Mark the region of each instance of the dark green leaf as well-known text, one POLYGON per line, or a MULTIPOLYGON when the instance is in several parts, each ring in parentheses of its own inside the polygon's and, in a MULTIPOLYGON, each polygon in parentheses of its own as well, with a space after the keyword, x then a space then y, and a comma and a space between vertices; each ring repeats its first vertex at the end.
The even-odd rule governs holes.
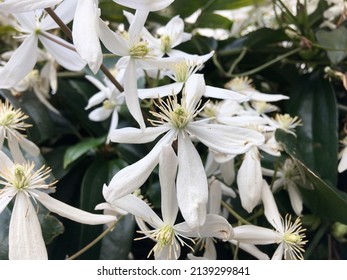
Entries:
POLYGON ((7 260, 8 258, 8 242, 9 226, 11 215, 11 211, 6 207, 0 215, 0 260, 7 260))
POLYGON ((88 138, 83 140, 77 144, 68 148, 65 153, 64 158, 64 168, 65 168, 72 163, 88 152, 95 148, 96 148, 106 142, 104 137, 99 137, 101 138, 88 138))
POLYGON ((56 217, 52 216, 48 210, 43 207, 40 207, 39 211, 38 216, 41 226, 43 237, 45 241, 46 245, 50 244, 58 235, 63 234, 64 230, 64 226, 63 225, 56 217))
MULTIPOLYGON (((84 210, 92 213, 96 213, 95 206, 105 201, 102 194, 102 189, 104 184, 108 184, 113 175, 126 165, 125 163, 119 160, 112 160, 110 161, 104 158, 97 158, 88 168, 85 173, 82 183, 81 188, 80 204, 80 208, 84 210)), ((96 238, 103 230, 103 225, 95 226, 81 225, 80 238, 80 247, 84 246, 96 238)), ((100 249, 101 243, 98 243, 81 256, 81 258, 86 259, 99 259, 100 249)))
POLYGON ((335 186, 337 181, 337 156, 338 152, 337 117, 337 109, 335 93, 328 80, 324 79, 320 73, 314 73, 302 77, 293 83, 293 87, 290 92, 290 99, 288 103, 288 111, 293 116, 298 116, 302 119, 303 125, 296 128, 296 132, 298 139, 298 153, 304 164, 319 175, 322 179, 335 186))
POLYGON ((342 25, 336 29, 331 31, 323 30, 319 30, 316 32, 316 36, 321 46, 327 49, 327 54, 332 64, 337 64, 342 61, 346 56, 347 58, 347 28, 342 25))
POLYGON ((343 223, 347 223, 347 217, 345 213, 347 213, 347 194, 336 189, 325 182, 314 172, 308 167, 297 157, 296 148, 296 140, 294 136, 280 129, 277 129, 275 134, 276 140, 281 144, 282 144, 286 152, 292 157, 304 177, 312 184, 313 188, 310 190, 305 188, 301 188, 301 191, 304 197, 305 204, 309 207, 313 214, 317 215, 322 218, 328 219, 334 221, 338 221, 343 223))
POLYGON ((210 12, 206 12, 201 15, 197 23, 197 27, 202 28, 210 28, 215 29, 219 28, 228 30, 231 28, 232 22, 228 19, 224 17, 214 13, 210 12))
POLYGON ((114 229, 107 235, 103 239, 101 248, 100 259, 105 260, 124 260, 129 259, 129 253, 131 249, 135 226, 135 221, 132 215, 127 215, 119 221, 114 229))
POLYGON ((244 45, 250 48, 255 48, 255 49, 266 46, 266 45, 271 44, 275 44, 283 41, 288 39, 288 38, 285 33, 281 30, 275 30, 268 28, 263 28, 255 31, 246 36, 246 41, 245 39, 244 45))

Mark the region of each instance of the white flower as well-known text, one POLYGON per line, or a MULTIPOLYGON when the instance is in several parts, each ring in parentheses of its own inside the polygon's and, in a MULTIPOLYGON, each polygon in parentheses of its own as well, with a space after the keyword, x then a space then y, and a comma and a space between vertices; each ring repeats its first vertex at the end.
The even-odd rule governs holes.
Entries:
POLYGON ((94 225, 107 223, 115 220, 115 216, 98 215, 89 213, 70 206, 55 199, 49 196, 44 190, 51 188, 55 182, 47 184, 46 181, 50 174, 50 169, 43 167, 35 171, 35 167, 34 163, 28 164, 21 164, 13 163, 4 153, 0 151, 0 184, 4 186, 0 191, 0 214, 14 197, 15 199, 9 230, 9 259, 15 260, 28 259, 47 259, 47 253, 36 211, 33 204, 39 202, 52 212, 56 213, 63 217, 82 223, 94 225))
POLYGON ((270 229, 258 226, 246 225, 234 227, 234 235, 233 239, 237 241, 249 244, 260 245, 272 244, 274 243, 279 244, 272 258, 278 260, 283 258, 292 260, 299 259, 303 259, 303 254, 304 250, 303 247, 307 242, 305 239, 305 229, 302 228, 301 222, 299 216, 293 223, 291 220, 291 216, 287 215, 284 220, 280 215, 272 193, 267 183, 263 181, 262 199, 264 206, 264 213, 269 223, 273 226, 275 230, 270 229))
POLYGON ((109 80, 105 79, 104 84, 95 78, 91 76, 86 76, 86 78, 100 90, 100 91, 95 94, 90 98, 86 107, 84 108, 87 110, 93 107, 102 103, 102 106, 95 109, 89 113, 89 119, 96 121, 103 121, 107 119, 112 115, 111 119, 111 123, 109 128, 109 132, 117 128, 119 116, 118 118, 118 112, 120 108, 124 101, 124 96, 118 90, 109 80))
POLYGON ((6 138, 8 146, 13 157, 16 162, 23 163, 26 161, 21 150, 22 149, 29 153, 30 155, 34 156, 38 156, 40 152, 39 148, 32 142, 28 140, 25 136, 19 132, 25 130, 32 125, 30 125, 23 122, 29 117, 23 113, 20 109, 16 109, 6 100, 4 104, 1 100, 0 103, 0 150, 3 146, 4 141, 6 138))
POLYGON ((287 99, 289 99, 289 97, 284 95, 278 94, 268 94, 262 93, 255 89, 252 85, 252 80, 247 77, 236 77, 225 84, 226 88, 243 94, 247 96, 252 100, 270 102, 282 100, 287 99))
POLYGON ((176 224, 176 220, 178 212, 178 203, 176 194, 175 183, 178 161, 177 156, 170 145, 164 145, 160 154, 159 175, 161 187, 161 207, 162 219, 141 199, 133 195, 129 195, 109 202, 110 204, 122 209, 134 215, 143 234, 147 237, 152 239, 156 244, 149 254, 153 252, 156 259, 177 259, 180 255, 181 246, 186 245, 191 248, 189 244, 184 241, 184 239, 191 240, 192 237, 215 237, 225 241, 232 237, 232 228, 228 222, 221 216, 213 214, 207 215, 205 223, 199 228, 191 229, 186 222, 176 224))
POLYGON ((205 90, 204 83, 202 75, 194 75, 187 82, 181 103, 177 101, 177 96, 169 97, 167 103, 160 99, 158 107, 161 112, 152 112, 157 119, 151 121, 155 126, 142 130, 131 128, 118 129, 110 133, 111 142, 128 143, 146 143, 154 140, 162 134, 166 133, 147 156, 135 163, 123 169, 116 174, 104 191, 106 200, 119 198, 134 191, 145 182, 158 162, 162 145, 171 144, 177 138, 179 166, 177 177, 177 192, 179 207, 184 218, 191 227, 201 226, 204 222, 206 217, 206 206, 208 195, 207 180, 201 158, 191 140, 192 136, 211 149, 221 153, 232 154, 241 154, 247 151, 255 144, 262 144, 265 138, 259 133, 248 129, 214 124, 209 124, 202 120, 194 121, 195 117, 199 112, 200 99, 205 90))
POLYGON ((291 158, 285 160, 283 165, 279 167, 276 172, 268 169, 263 168, 262 170, 263 174, 268 176, 272 176, 276 175, 275 182, 274 180, 272 191, 275 192, 281 187, 287 190, 292 208, 297 216, 301 216, 303 208, 303 199, 297 184, 301 179, 301 175, 297 167, 291 158))
POLYGON ((298 116, 292 117, 288 114, 276 114, 275 118, 269 118, 267 117, 269 125, 271 126, 272 130, 281 129, 288 133, 292 134, 292 135, 296 136, 296 135, 294 131, 297 126, 302 126, 302 122, 299 118, 298 116))
MULTIPOLYGON (((48 31, 57 27, 56 23, 42 11, 37 13, 33 12, 13 14, 18 23, 16 27, 23 35, 24 40, 20 46, 14 51, 10 59, 4 67, 0 69, 0 88, 11 88, 17 85, 34 67, 39 55, 38 42, 40 41, 44 47, 54 58, 57 62, 65 68, 72 71, 79 71, 86 65, 75 51, 72 45, 56 36, 47 32, 48 31)), ((67 22, 72 19, 71 13, 66 9, 65 5, 59 5, 55 10, 58 16, 59 16, 67 22)))

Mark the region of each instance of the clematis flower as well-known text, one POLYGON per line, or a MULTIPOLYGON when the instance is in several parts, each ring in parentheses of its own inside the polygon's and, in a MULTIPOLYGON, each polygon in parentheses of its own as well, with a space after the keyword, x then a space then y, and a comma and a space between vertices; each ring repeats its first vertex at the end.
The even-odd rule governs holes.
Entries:
POLYGON ((270 102, 282 100, 289 99, 289 97, 284 95, 278 94, 270 94, 262 93, 255 89, 252 85, 253 80, 246 77, 236 77, 225 84, 225 88, 238 92, 242 93, 249 97, 252 100, 270 102))
POLYGON ((63 1, 64 0, 5 0, 4 2, 0 3, 0 9, 5 12, 10 13, 23 13, 40 9, 42 9, 55 6, 56 5, 63 1))
POLYGON ((263 144, 264 138, 260 133, 248 129, 208 123, 202 120, 193 120, 203 108, 199 108, 201 96, 206 92, 202 75, 194 75, 187 82, 180 104, 177 100, 177 96, 169 97, 167 103, 160 99, 157 105, 160 112, 151 113, 158 119, 150 121, 156 126, 143 129, 127 128, 117 129, 112 132, 109 137, 112 142, 127 143, 146 143, 154 140, 164 133, 166 133, 158 142, 149 154, 142 159, 118 172, 112 179, 108 187, 104 186, 104 195, 107 202, 131 193, 142 185, 158 163, 162 145, 170 145, 177 139, 179 167, 177 175, 177 194, 179 207, 184 218, 192 228, 204 225, 206 215, 206 205, 208 197, 208 190, 206 174, 200 157, 191 140, 192 136, 211 149, 221 153, 232 154, 241 154, 247 151, 256 143, 263 144))
POLYGON ((176 259, 180 256, 181 246, 190 246, 185 240, 191 240, 196 237, 213 237, 221 239, 225 241, 232 237, 232 228, 228 222, 222 217, 218 215, 212 214, 207 215, 205 223, 198 229, 193 229, 188 226, 187 222, 176 223, 178 211, 178 204, 175 186, 175 181, 178 163, 179 160, 170 145, 163 145, 160 156, 159 173, 161 188, 161 208, 162 218, 159 217, 144 201, 134 195, 129 195, 109 203, 134 215, 141 231, 145 236, 144 238, 149 238, 157 243, 150 252, 149 256, 153 251, 155 259, 176 259))
POLYGON ((133 9, 149 11, 156 11, 161 10, 169 6, 175 0, 112 0, 116 3, 133 9))
POLYGON ((344 172, 347 168, 347 137, 344 138, 344 139, 339 142, 342 144, 342 148, 338 155, 338 157, 340 161, 338 165, 338 172, 340 173, 344 172))
MULTIPOLYGON (((22 38, 24 38, 22 43, 13 53, 10 59, 4 67, 0 69, 0 88, 11 88, 17 85, 34 67, 38 59, 38 42, 40 41, 45 48, 54 58, 57 62, 65 68, 72 71, 80 71, 85 65, 85 64, 77 53, 72 45, 56 36, 47 32, 48 31, 57 27, 56 23, 42 11, 37 13, 32 12, 13 14, 18 23, 17 29, 23 34, 22 38)), ((74 15, 62 4, 57 7, 55 11, 65 22, 69 22, 74 15)))
POLYGON ((7 144, 13 157, 16 162, 23 163, 26 161, 21 150, 22 149, 28 153, 33 156, 39 156, 40 152, 39 148, 32 142, 28 140, 25 136, 19 132, 25 130, 32 125, 29 125, 24 122, 28 117, 20 109, 16 109, 10 104, 7 99, 4 104, 0 99, 0 149, 2 149, 5 139, 7 140, 7 144))
POLYGON ((275 175, 272 191, 275 192, 279 190, 282 187, 287 190, 292 208, 297 216, 301 216, 303 208, 303 199, 297 184, 301 181, 301 176, 300 172, 295 164, 292 159, 289 158, 285 160, 283 165, 279 167, 276 172, 268 169, 262 168, 262 174, 273 177, 275 175))
POLYGON ((26 163, 22 164, 14 163, 0 150, 0 184, 4 186, 0 191, 0 214, 13 199, 15 199, 11 217, 9 231, 9 259, 16 260, 47 259, 47 253, 36 211, 34 207, 33 203, 38 205, 38 202, 44 206, 49 210, 62 216, 81 223, 93 225, 107 223, 115 220, 114 216, 92 214, 70 206, 53 198, 44 191, 53 187, 54 183, 45 183, 50 175, 50 169, 45 167, 35 170, 35 163, 26 163))
POLYGON ((95 94, 90 98, 86 107, 84 108, 87 110, 97 105, 102 104, 102 106, 95 109, 89 113, 89 119, 96 121, 103 121, 107 119, 111 116, 111 123, 109 128, 109 132, 110 132, 117 128, 119 116, 118 118, 118 112, 120 108, 124 101, 124 95, 119 92, 118 90, 109 80, 105 79, 104 82, 105 84, 102 83, 94 77, 87 75, 86 78, 100 90, 100 91, 95 94))
POLYGON ((301 222, 299 216, 293 223, 291 220, 291 216, 287 215, 284 220, 280 215, 272 193, 266 181, 263 181, 262 198, 265 215, 269 223, 273 226, 275 230, 253 225, 246 225, 234 227, 234 235, 233 240, 234 240, 248 244, 259 245, 274 244, 278 244, 278 246, 272 257, 272 259, 278 260, 282 258, 292 260, 299 259, 303 259, 303 254, 304 250, 303 247, 307 242, 305 239, 305 229, 302 228, 301 222))

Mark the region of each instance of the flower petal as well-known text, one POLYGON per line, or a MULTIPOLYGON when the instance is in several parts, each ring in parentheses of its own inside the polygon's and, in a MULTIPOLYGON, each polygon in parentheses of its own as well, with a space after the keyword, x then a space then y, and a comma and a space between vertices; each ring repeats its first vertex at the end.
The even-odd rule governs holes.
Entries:
POLYGON ((159 159, 159 176, 161 188, 161 210, 164 223, 173 225, 176 219, 178 211, 178 205, 175 184, 176 175, 177 171, 178 161, 177 157, 171 145, 164 145, 160 154, 159 159))
POLYGON ((338 172, 341 173, 346 170, 347 170, 347 147, 345 147, 339 154, 341 158, 341 159, 338 165, 338 172))
POLYGON ((278 232, 283 233, 283 225, 281 219, 275 200, 271 191, 270 188, 265 180, 263 180, 262 192, 262 196, 261 197, 263 202, 264 208, 264 213, 268 221, 278 232))
POLYGON ((129 37, 129 45, 131 46, 139 41, 141 36, 141 32, 144 27, 144 24, 148 16, 149 12, 147 11, 136 10, 135 14, 130 24, 128 33, 129 37))
POLYGON ((42 31, 40 32, 44 35, 39 35, 39 39, 45 48, 53 57, 57 62, 59 64, 65 68, 72 71, 80 71, 85 67, 86 63, 82 59, 80 55, 75 51, 71 49, 64 47, 64 45, 73 48, 73 45, 69 43, 54 35, 50 34, 48 36, 52 38, 56 41, 61 43, 61 45, 47 38, 46 38, 44 34, 49 34, 42 31))
POLYGON ((35 210, 29 198, 23 192, 19 191, 16 197, 12 213, 9 230, 9 260, 47 260, 48 258, 46 249, 39 221, 35 210))
POLYGON ((20 137, 19 139, 18 137, 20 147, 32 156, 38 156, 40 154, 40 150, 38 146, 31 141, 24 137, 20 137))
POLYGON ((244 209, 250 213, 259 202, 260 202, 262 189, 263 180, 261 168, 260 157, 257 147, 252 147, 246 154, 237 175, 237 183, 242 206, 244 209))
POLYGON ((150 11, 155 11, 163 9, 170 5, 174 0, 112 0, 115 2, 126 7, 133 8, 131 9, 150 11))
POLYGON ((0 199, 0 216, 1 214, 16 194, 16 190, 12 188, 6 188, 1 190, 0 199))
POLYGON ((4 171, 5 170, 12 170, 14 166, 13 162, 11 160, 4 152, 0 150, 0 172, 4 171))
POLYGON ((208 199, 208 184, 204 168, 199 154, 191 141, 189 136, 185 133, 184 135, 180 134, 178 136, 178 155, 179 165, 177 177, 177 192, 178 204, 183 217, 189 226, 193 228, 201 226, 205 223, 206 215, 206 207, 208 199))
POLYGON ((105 224, 115 220, 116 219, 114 216, 95 214, 90 213, 71 206, 60 201, 43 192, 36 190, 31 190, 35 194, 35 198, 46 207, 49 211, 56 213, 61 216, 80 223, 91 225, 105 224))
POLYGON ((141 99, 147 99, 154 98, 163 97, 171 95, 176 95, 181 91, 184 84, 185 83, 173 83, 171 84, 170 84, 154 88, 139 89, 138 92, 138 97, 141 99))
POLYGON ((258 226, 250 225, 241 225, 243 226, 238 226, 233 228, 234 232, 234 235, 232 239, 240 242, 245 243, 257 245, 262 245, 278 243, 279 240, 281 240, 279 233, 271 229, 266 228, 258 226))
POLYGON ((86 107, 85 106, 85 110, 87 110, 94 106, 98 105, 104 101, 107 97, 104 91, 99 91, 91 97, 88 101, 88 103, 86 107))
POLYGON ((291 205, 294 211, 297 216, 301 216, 302 215, 303 205, 303 199, 299 189, 294 182, 290 181, 288 182, 287 183, 287 189, 289 196, 291 205))
POLYGON ((248 253, 256 258, 260 260, 269 260, 269 256, 261 251, 255 246, 251 244, 243 243, 238 242, 234 240, 230 240, 230 243, 235 244, 233 245, 237 246, 244 251, 248 253))
POLYGON ((88 116, 90 120, 95 121, 97 122, 107 120, 105 119, 109 118, 113 111, 113 110, 102 108, 104 107, 99 107, 90 112, 88 116))
POLYGON ((143 130, 129 127, 117 129, 113 131, 109 134, 109 139, 111 142, 118 143, 127 143, 138 144, 151 142, 155 140, 158 136, 164 133, 170 129, 168 126, 160 126, 156 127, 148 127, 143 130))
POLYGON ((72 30, 73 40, 77 51, 80 55, 88 64, 90 68, 94 74, 98 71, 102 63, 103 59, 102 52, 100 44, 98 35, 99 29, 99 17, 98 6, 95 0, 79 0, 77 6, 72 30))
POLYGON ((206 86, 206 90, 204 94, 205 97, 221 99, 225 100, 233 100, 238 102, 242 102, 247 101, 250 99, 248 97, 240 93, 230 90, 214 87, 210 86, 206 86))
POLYGON ((263 144, 265 140, 264 136, 260 133, 250 129, 237 127, 218 124, 208 124, 200 122, 193 122, 188 125, 186 130, 193 135, 200 141, 207 146, 213 150, 221 153, 232 154, 242 154, 248 151, 251 147, 255 145, 259 145, 263 144))
POLYGON ((185 97, 188 110, 192 111, 193 110, 195 109, 198 103, 201 99, 206 90, 206 87, 204 77, 202 74, 192 74, 188 79, 186 82, 184 90, 185 97))
POLYGON ((30 34, 22 43, 13 53, 10 59, 4 67, 0 69, 0 88, 10 88, 15 86, 32 70, 36 63, 38 54, 37 49, 38 40, 35 34, 30 34))
POLYGON ((5 12, 12 13, 24 13, 30 11, 34 11, 34 10, 46 8, 55 6, 56 5, 61 2, 63 1, 61 0, 7 0, 6 2, 0 3, 0 10, 5 12))
POLYGON ((159 155, 160 155, 162 146, 166 144, 171 144, 175 136, 174 132, 169 132, 161 139, 147 155, 140 160, 131 165, 124 168, 115 174, 108 186, 104 185, 103 192, 104 197, 106 201, 111 202, 121 197, 131 193, 143 185, 159 161, 159 155))

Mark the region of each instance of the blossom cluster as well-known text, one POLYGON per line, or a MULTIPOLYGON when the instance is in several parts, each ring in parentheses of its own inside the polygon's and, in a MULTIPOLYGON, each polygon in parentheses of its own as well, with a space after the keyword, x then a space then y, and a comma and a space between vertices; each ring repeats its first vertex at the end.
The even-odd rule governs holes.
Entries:
MULTIPOLYGON (((185 32, 185 22, 178 14, 155 33, 145 27, 149 14, 169 7, 174 0, 113 0, 114 4, 128 8, 124 15, 128 22, 126 30, 102 20, 98 0, 8 0, 0 3, 0 17, 15 29, 17 42, 14 50, 1 54, 0 87, 15 94, 31 89, 49 110, 60 113, 49 101, 50 94, 58 93, 58 68, 81 73, 99 90, 84 104, 78 104, 88 110, 90 120, 99 122, 110 119, 106 143, 144 144, 151 143, 152 149, 142 158, 118 171, 109 182, 104 182, 102 192, 105 202, 95 206, 97 210, 104 210, 104 214, 91 214, 58 201, 49 195, 54 189, 55 182, 49 183, 51 169, 37 166, 29 160, 40 155, 40 149, 23 134, 29 126, 25 121, 28 117, 19 109, 14 108, 7 100, 0 103, 0 214, 14 200, 9 233, 9 259, 48 259, 47 253, 34 204, 80 223, 113 225, 122 215, 133 214, 142 238, 150 238, 154 244, 148 255, 158 259, 200 258, 217 259, 215 241, 226 242, 259 259, 303 259, 305 233, 300 220, 303 210, 303 200, 299 186, 303 179, 295 161, 284 153, 282 144, 276 141, 275 132, 281 130, 296 138, 295 128, 303 124, 300 118, 281 112, 276 103, 290 99, 287 95, 262 92, 256 89, 249 77, 233 77, 223 88, 208 84, 203 73, 203 66, 214 56, 213 52, 200 55, 187 53, 175 47, 192 39, 192 34, 185 32), (157 167, 160 186, 160 211, 155 211, 146 198, 141 195, 141 189, 157 167), (254 213, 255 209, 262 208, 268 227, 263 227, 241 219, 235 224, 232 201, 239 200, 245 213, 254 213), (286 189, 293 213, 280 214, 274 194, 281 189, 286 189), (126 107, 137 127, 119 127, 119 111, 126 107), (145 77, 160 81, 171 80, 168 84, 140 89, 138 81, 145 77), (263 165, 262 158, 267 155, 284 160, 273 170, 263 165), (118 59, 110 68, 103 64, 105 50, 118 59), (255 245, 277 244, 277 248, 269 255, 255 245), (180 253, 184 245, 191 252, 185 256, 180 253)), ((347 148, 341 152, 340 172, 346 169, 347 148)))

